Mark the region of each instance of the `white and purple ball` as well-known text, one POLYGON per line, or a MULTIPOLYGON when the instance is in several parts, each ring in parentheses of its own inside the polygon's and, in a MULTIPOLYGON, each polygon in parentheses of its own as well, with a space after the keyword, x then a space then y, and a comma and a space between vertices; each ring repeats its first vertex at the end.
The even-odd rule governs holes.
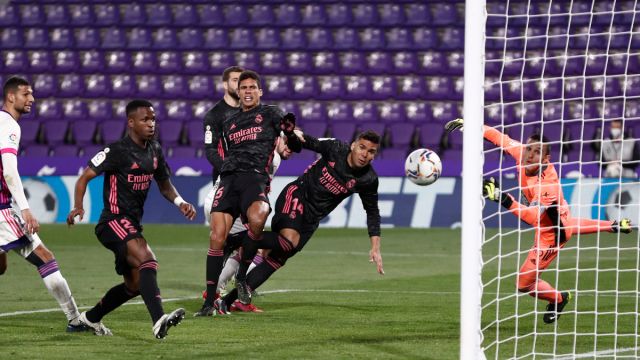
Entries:
POLYGON ((422 148, 423 149, 418 149, 409 154, 405 162, 405 174, 410 181, 420 186, 424 186, 432 184, 441 176, 442 170, 442 164, 438 155, 430 149, 422 148))

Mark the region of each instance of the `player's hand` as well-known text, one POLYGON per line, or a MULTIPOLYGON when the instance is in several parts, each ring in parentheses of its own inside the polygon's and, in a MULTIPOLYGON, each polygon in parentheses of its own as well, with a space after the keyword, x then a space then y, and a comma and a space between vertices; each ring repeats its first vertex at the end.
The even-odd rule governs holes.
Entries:
POLYGON ((24 227, 27 233, 29 234, 33 234, 39 231, 39 224, 38 222, 33 215, 30 209, 25 209, 21 211, 22 217, 24 221, 24 227))
POLYGON ((187 202, 182 202, 180 205, 180 210, 185 217, 190 220, 194 220, 196 213, 195 207, 191 204, 187 202))
POLYGON ((372 249, 369 254, 369 262, 374 263, 375 263, 377 268, 377 272, 382 275, 384 275, 383 264, 382 257, 379 249, 376 250, 372 249))
POLYGON ((500 198, 500 192, 499 183, 492 177, 488 178, 490 179, 485 179, 483 182, 483 197, 484 197, 492 201, 498 202, 500 198))
POLYGON ((461 132, 463 131, 464 120, 461 118, 457 118, 446 123, 445 125, 445 129, 447 133, 449 133, 453 131, 458 130, 461 132))
POLYGON ((81 221, 83 219, 85 212, 83 208, 75 208, 70 211, 70 212, 67 217, 66 221, 69 226, 74 225, 76 221, 76 217, 78 217, 77 221, 81 221))
POLYGON ((294 114, 292 113, 286 113, 282 118, 280 122, 280 129, 286 134, 292 134, 294 131, 296 124, 296 118, 294 114))
POLYGON ((305 143, 306 142, 304 138, 304 133, 303 131, 299 129, 295 129, 293 132, 294 134, 298 139, 301 143, 305 143))

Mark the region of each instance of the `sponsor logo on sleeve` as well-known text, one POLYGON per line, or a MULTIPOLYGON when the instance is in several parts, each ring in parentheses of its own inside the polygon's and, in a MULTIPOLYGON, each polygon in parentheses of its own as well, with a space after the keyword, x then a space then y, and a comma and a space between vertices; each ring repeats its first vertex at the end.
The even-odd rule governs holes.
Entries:
POLYGON ((210 125, 207 125, 206 128, 204 136, 204 140, 205 144, 212 144, 213 140, 213 137, 210 125))
POLYGON ((106 158, 106 152, 108 149, 108 148, 104 150, 99 152, 91 159, 91 163, 95 166, 99 166, 103 163, 106 158))

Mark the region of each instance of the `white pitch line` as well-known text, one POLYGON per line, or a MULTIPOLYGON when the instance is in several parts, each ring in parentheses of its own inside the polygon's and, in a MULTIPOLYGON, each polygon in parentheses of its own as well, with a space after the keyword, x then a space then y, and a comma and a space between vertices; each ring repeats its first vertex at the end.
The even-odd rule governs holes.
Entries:
MULTIPOLYGON (((355 289, 351 290, 331 289, 277 289, 275 290, 270 290, 260 291, 260 294, 274 294, 298 292, 315 292, 338 293, 396 293, 396 291, 386 290, 377 290, 355 289)), ((45 309, 0 313, 0 317, 7 317, 40 313, 47 313, 60 311, 60 308, 51 308, 49 309, 45 309)), ((419 291, 403 291, 403 294, 430 295, 458 295, 460 292, 419 291)), ((188 300, 199 299, 201 296, 187 296, 189 297, 171 298, 163 299, 162 302, 172 302, 188 300)), ((132 305, 140 305, 145 303, 141 300, 126 302, 123 306, 132 305)), ((90 309, 92 306, 79 306, 78 310, 90 309)))
POLYGON ((551 358, 554 360, 568 360, 586 358, 596 358, 600 356, 612 355, 625 352, 635 351, 640 349, 640 347, 633 348, 625 348, 605 350, 586 353, 569 355, 564 357, 557 357, 551 358))
MULTIPOLYGON (((436 258, 459 257, 459 254, 431 253, 390 253, 384 252, 382 257, 415 257, 436 258)), ((368 256, 369 252, 349 251, 331 251, 309 250, 304 250, 304 254, 315 254, 338 255, 347 255, 368 256)), ((205 252, 201 249, 181 247, 154 247, 154 252, 167 251, 194 252, 205 252)))

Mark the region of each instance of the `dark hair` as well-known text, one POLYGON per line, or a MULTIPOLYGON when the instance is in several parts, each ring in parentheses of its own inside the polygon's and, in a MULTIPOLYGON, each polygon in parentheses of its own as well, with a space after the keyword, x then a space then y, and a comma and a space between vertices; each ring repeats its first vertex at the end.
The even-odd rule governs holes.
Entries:
POLYGON ((238 66, 233 66, 226 68, 223 72, 222 76, 222 80, 223 82, 227 82, 229 80, 231 72, 238 72, 242 73, 244 70, 242 67, 238 66))
POLYGON ((361 139, 367 140, 375 144, 379 145, 381 140, 381 136, 376 132, 372 130, 367 130, 357 135, 355 141, 357 141, 361 139))
POLYGON ((249 70, 244 70, 241 74, 239 78, 239 83, 246 79, 252 79, 256 81, 259 89, 261 89, 261 81, 260 77, 255 71, 249 70))
POLYGON ((5 100, 10 93, 14 93, 18 90, 19 86, 30 86, 30 83, 25 79, 21 77, 13 76, 8 79, 5 83, 3 87, 3 97, 5 100))
POLYGON ((549 140, 544 136, 539 135, 541 134, 534 134, 529 137, 528 141, 541 142, 542 144, 542 148, 543 156, 548 155, 549 155, 550 151, 549 140))
POLYGON ((126 106, 126 116, 128 117, 133 113, 139 108, 144 107, 153 107, 152 103, 146 100, 142 99, 136 99, 129 102, 126 106))

